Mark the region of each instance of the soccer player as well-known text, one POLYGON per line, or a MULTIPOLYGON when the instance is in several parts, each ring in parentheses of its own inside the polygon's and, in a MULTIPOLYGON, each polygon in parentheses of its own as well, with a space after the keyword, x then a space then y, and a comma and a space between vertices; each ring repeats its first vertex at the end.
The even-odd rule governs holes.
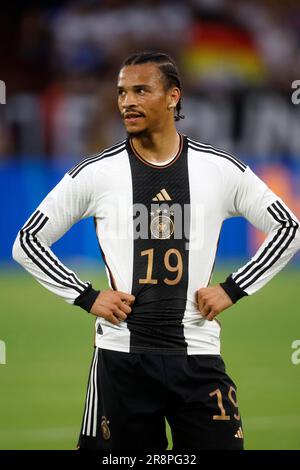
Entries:
POLYGON ((100 153, 84 160, 71 169, 43 201, 21 229, 14 246, 13 255, 40 283, 70 303, 81 307, 96 317, 96 335, 79 444, 82 449, 126 449, 163 451, 167 446, 165 419, 170 423, 174 450, 243 449, 243 427, 237 401, 236 386, 226 372, 220 352, 220 326, 215 317, 243 297, 255 293, 282 269, 300 247, 299 221, 283 202, 242 162, 227 152, 193 140, 177 132, 175 122, 181 118, 181 82, 176 65, 170 57, 161 53, 139 53, 131 56, 123 63, 118 78, 118 106, 128 135, 127 139, 100 153), (76 221, 92 216, 111 288, 100 292, 82 280, 56 257, 51 247, 76 221), (263 244, 250 261, 217 285, 209 285, 223 219, 241 215, 267 234, 263 244))

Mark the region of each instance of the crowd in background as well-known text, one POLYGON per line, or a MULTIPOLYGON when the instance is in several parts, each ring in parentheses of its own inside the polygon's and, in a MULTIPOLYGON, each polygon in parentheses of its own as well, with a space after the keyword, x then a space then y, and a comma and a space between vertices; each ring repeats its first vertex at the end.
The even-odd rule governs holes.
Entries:
POLYGON ((75 0, 48 3, 26 1, 21 9, 14 9, 1 16, 0 25, 0 79, 6 83, 6 105, 0 105, 0 161, 15 159, 46 159, 70 164, 90 153, 95 153, 123 138, 125 134, 116 105, 116 77, 121 64, 129 53, 145 50, 163 51, 171 55, 178 63, 184 87, 183 106, 184 119, 179 123, 179 130, 201 141, 208 142, 250 159, 262 161, 275 160, 300 160, 300 107, 293 104, 291 98, 293 81, 300 78, 300 5, 298 0, 171 0, 75 0))

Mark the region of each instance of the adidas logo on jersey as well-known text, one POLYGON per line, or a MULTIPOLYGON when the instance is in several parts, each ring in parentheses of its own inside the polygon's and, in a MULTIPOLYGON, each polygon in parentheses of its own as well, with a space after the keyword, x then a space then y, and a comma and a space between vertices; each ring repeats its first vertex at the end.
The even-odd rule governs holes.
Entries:
POLYGON ((237 432, 234 437, 237 438, 243 439, 244 438, 242 429, 240 426, 237 432))
POLYGON ((151 200, 154 201, 170 201, 171 199, 171 198, 167 192, 165 188, 162 188, 159 193, 157 193, 155 197, 151 200))

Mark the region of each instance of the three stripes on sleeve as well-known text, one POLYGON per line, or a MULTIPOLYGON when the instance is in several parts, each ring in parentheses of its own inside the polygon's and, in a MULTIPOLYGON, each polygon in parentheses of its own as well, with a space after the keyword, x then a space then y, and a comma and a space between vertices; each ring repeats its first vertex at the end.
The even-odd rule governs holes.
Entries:
POLYGON ((39 238, 39 234, 46 225, 49 220, 49 218, 40 211, 38 209, 23 227, 20 232, 19 240, 21 248, 31 261, 48 277, 61 286, 69 288, 75 291, 80 295, 90 286, 89 282, 85 283, 79 280, 75 273, 68 269, 62 264, 39 238))
POLYGON ((285 208, 280 201, 277 200, 268 207, 267 210, 279 227, 260 253, 260 250, 253 259, 243 267, 231 276, 234 282, 244 291, 251 286, 269 270, 272 270, 275 264, 281 257, 295 238, 299 225, 297 221, 293 219, 290 213, 285 208))

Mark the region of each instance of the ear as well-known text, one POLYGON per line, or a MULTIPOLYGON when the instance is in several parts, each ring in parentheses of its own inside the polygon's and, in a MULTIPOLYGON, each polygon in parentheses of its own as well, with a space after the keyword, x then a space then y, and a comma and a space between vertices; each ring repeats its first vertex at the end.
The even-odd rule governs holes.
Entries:
POLYGON ((169 90, 168 99, 168 104, 167 106, 168 110, 175 109, 179 100, 180 100, 181 94, 181 92, 179 88, 178 87, 174 87, 169 90))

